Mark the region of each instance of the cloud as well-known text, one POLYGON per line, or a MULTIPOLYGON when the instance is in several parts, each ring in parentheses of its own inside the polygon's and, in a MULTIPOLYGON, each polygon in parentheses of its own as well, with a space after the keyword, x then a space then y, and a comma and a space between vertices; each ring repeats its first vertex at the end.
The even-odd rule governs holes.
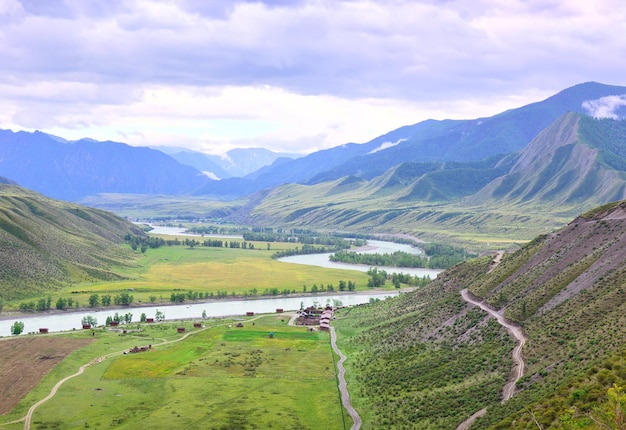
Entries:
POLYGON ((78 133, 100 139, 129 137, 134 145, 145 143, 145 139, 172 140, 197 147, 228 146, 244 142, 269 144, 271 149, 305 152, 354 141, 366 141, 395 127, 431 118, 477 118, 542 99, 573 84, 589 81, 620 84, 626 64, 626 40, 614 32, 626 22, 626 4, 618 0, 587 2, 520 0, 383 1, 379 0, 281 0, 277 1, 125 0, 110 1, 88 0, 0 0, 0 98, 4 106, 0 116, 0 128, 47 128, 62 136, 78 133))
POLYGON ((625 116, 618 113, 619 108, 626 106, 626 94, 623 95, 603 97, 598 99, 586 101, 582 103, 582 107, 587 110, 590 116, 597 118, 602 118, 619 119, 625 116))
POLYGON ((371 151, 370 150, 370 154, 372 154, 395 146, 407 140, 407 138, 402 138, 400 139, 399 139, 395 142, 385 142, 383 143, 378 147, 371 151))

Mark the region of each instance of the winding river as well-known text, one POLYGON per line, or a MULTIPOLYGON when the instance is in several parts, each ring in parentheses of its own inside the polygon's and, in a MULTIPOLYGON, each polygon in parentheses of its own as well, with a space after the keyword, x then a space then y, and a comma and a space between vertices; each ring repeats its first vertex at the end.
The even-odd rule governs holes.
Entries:
MULTIPOLYGON (((215 300, 203 303, 197 302, 181 305, 172 305, 167 303, 117 309, 84 310, 72 312, 55 312, 36 314, 32 316, 8 317, 0 313, 0 337, 9 336, 12 324, 17 320, 24 323, 24 334, 38 332, 41 327, 53 332, 82 329, 81 319, 86 316, 94 316, 99 324, 104 324, 108 316, 113 317, 116 312, 120 314, 132 313, 134 322, 138 321, 143 312, 149 319, 155 316, 157 310, 161 311, 167 320, 178 319, 201 319, 203 314, 207 317, 218 317, 244 315, 248 312, 261 313, 275 312, 277 309, 294 310, 304 306, 332 304, 339 300, 343 305, 355 305, 369 302, 372 298, 384 298, 399 294, 395 292, 354 293, 326 295, 322 294, 293 297, 285 297, 238 300, 215 300)), ((284 258, 279 260, 288 263, 314 265, 366 272, 371 266, 335 263, 328 260, 329 254, 311 254, 284 258)), ((419 249, 406 245, 380 241, 368 241, 368 245, 359 252, 382 253, 390 253, 398 250, 413 253, 421 253, 419 249)), ((427 276, 434 280, 440 270, 378 267, 390 273, 399 272, 421 277, 427 276)), ((175 227, 159 227, 152 231, 159 234, 182 235, 185 230, 175 227)), ((238 236, 228 236, 234 238, 238 236)))

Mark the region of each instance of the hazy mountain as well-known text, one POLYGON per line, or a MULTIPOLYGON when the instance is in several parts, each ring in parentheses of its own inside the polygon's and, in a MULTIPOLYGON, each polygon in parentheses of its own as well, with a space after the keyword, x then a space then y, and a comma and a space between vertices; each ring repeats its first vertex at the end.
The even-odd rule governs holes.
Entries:
POLYGON ((239 148, 230 150, 222 155, 209 154, 172 147, 155 147, 153 148, 166 153, 183 164, 191 166, 205 173, 214 179, 222 179, 234 177, 243 177, 252 174, 260 169, 266 168, 279 159, 286 159, 291 160, 301 156, 297 154, 279 153, 262 148, 239 148))
MULTIPOLYGON (((414 181, 397 177, 376 195, 390 194, 392 188, 398 201, 413 202, 424 200, 432 202, 445 202, 475 193, 477 189, 496 179, 511 162, 510 154, 518 154, 543 130, 567 112, 587 112, 618 117, 624 113, 620 96, 626 93, 626 88, 593 83, 585 83, 567 89, 543 101, 507 111, 492 117, 469 120, 430 120, 397 129, 364 144, 352 143, 321 151, 296 159, 262 149, 241 149, 229 151, 224 158, 180 149, 170 156, 153 149, 133 147, 117 142, 100 142, 88 139, 72 142, 42 133, 0 131, 0 174, 20 184, 53 197, 76 200, 85 196, 103 193, 163 194, 172 195, 187 194, 222 199, 232 199, 250 195, 258 191, 289 183, 314 185, 351 176, 371 181, 406 163, 415 166, 414 181), (201 171, 212 177, 222 180, 211 180, 201 171), (407 188, 403 191, 399 184, 405 184, 407 188), (460 165, 470 162, 474 165, 460 165)), ((515 171, 493 197, 503 194, 522 172, 515 171)), ((604 164, 615 169, 614 151, 604 150, 602 154, 604 164)), ((611 194, 619 196, 620 190, 602 190, 602 199, 611 194)), ((397 175, 407 176, 409 168, 405 166, 398 170, 397 175)), ((574 195, 563 203, 574 203, 574 195)), ((492 198, 487 191, 481 198, 492 198)), ((515 192, 522 192, 516 184, 515 192)))
POLYGON ((135 147, 111 141, 103 142, 87 139, 70 142, 39 132, 29 133, 0 130, 0 174, 22 185, 51 197, 73 200, 88 195, 105 192, 148 194, 177 194, 190 192, 201 186, 208 178, 194 168, 183 165, 160 151, 142 147, 135 147))
POLYGON ((616 104, 614 109, 608 109, 611 104, 610 96, 626 95, 626 87, 612 86, 590 82, 569 88, 545 100, 501 113, 492 117, 469 120, 429 120, 397 129, 364 144, 349 144, 311 154, 299 159, 278 164, 245 181, 215 183, 211 181, 197 192, 215 195, 243 195, 265 188, 287 183, 302 183, 313 184, 336 179, 349 175, 371 179, 404 162, 425 162, 476 161, 499 155, 520 151, 541 131, 561 116, 570 111, 586 114, 598 111, 609 112, 618 116, 623 114, 624 108, 616 104))
POLYGON ((616 417, 624 413, 624 403, 609 402, 607 391, 614 386, 623 387, 626 383, 624 339, 626 335, 626 293, 623 287, 626 271, 626 202, 621 201, 586 213, 554 233, 538 237, 513 253, 505 254, 499 264, 490 256, 468 261, 444 272, 424 288, 372 305, 350 310, 349 316, 333 322, 342 348, 351 351, 346 370, 356 382, 350 392, 351 398, 365 410, 364 422, 371 428, 455 428, 474 413, 486 407, 487 413, 472 425, 471 429, 594 428, 618 428, 616 417), (512 354, 516 341, 487 313, 461 299, 461 290, 468 288, 478 301, 483 301, 521 327, 527 339, 522 351, 525 362, 523 378, 516 385, 516 394, 509 400, 502 402, 503 388, 512 373, 512 354))
POLYGON ((108 212, 48 198, 40 194, 15 185, 0 184, 0 286, 0 299, 15 299, 63 287, 72 282, 102 279, 119 279, 118 275, 109 271, 111 265, 122 266, 133 260, 130 251, 121 246, 125 234, 144 234, 138 227, 108 212))
MULTIPOLYGON (((222 179, 232 177, 232 175, 222 168, 219 163, 215 162, 213 156, 195 151, 183 150, 182 151, 177 147, 175 152, 165 152, 180 163, 184 165, 190 166, 202 172, 211 179, 222 179)), ((154 149, 162 150, 159 147, 154 149)))
POLYGON ((243 177, 253 173, 260 169, 272 165, 277 159, 294 159, 300 156, 296 154, 278 153, 262 148, 237 148, 228 151, 223 157, 213 156, 214 160, 219 159, 223 168, 232 176, 243 177))

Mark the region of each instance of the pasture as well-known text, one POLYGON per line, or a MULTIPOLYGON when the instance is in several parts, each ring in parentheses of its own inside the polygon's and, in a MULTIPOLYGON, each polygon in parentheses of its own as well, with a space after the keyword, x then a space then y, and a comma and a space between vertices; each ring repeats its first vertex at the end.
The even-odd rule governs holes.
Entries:
MULTIPOLYGON (((43 379, 42 383, 22 400, 8 415, 0 417, 0 428, 23 428, 23 423, 5 424, 24 415, 29 406, 45 396, 55 382, 76 371, 79 366, 100 356, 129 349, 136 345, 153 345, 150 351, 131 354, 117 354, 87 368, 83 374, 67 381, 53 398, 36 410, 32 428, 136 428, 142 426, 167 429, 176 428, 250 429, 285 428, 344 428, 342 407, 337 390, 334 363, 328 332, 307 332, 303 327, 287 326, 287 315, 268 315, 246 320, 205 320, 206 329, 192 329, 192 322, 130 325, 141 330, 123 335, 118 332, 98 329, 92 343, 74 352, 43 379), (180 341, 175 329, 183 324, 192 334, 180 341), (240 321, 244 327, 236 327, 240 321)), ((93 337, 86 331, 66 335, 72 338, 87 339, 93 337)), ((9 360, 0 363, 2 368, 12 365, 9 360)))

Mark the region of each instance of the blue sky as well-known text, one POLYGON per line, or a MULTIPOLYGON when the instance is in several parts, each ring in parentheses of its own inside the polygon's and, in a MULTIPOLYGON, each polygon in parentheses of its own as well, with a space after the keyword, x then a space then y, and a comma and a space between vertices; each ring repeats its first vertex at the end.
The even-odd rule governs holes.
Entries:
POLYGON ((532 0, 317 1, 129 0, 0 0, 0 129, 41 130, 69 139, 89 138, 120 141, 141 146, 178 146, 217 154, 236 147, 264 147, 279 152, 306 153, 351 142, 365 142, 394 128, 432 118, 478 118, 537 101, 586 80, 626 86, 626 2, 619 0, 574 1, 532 0))

